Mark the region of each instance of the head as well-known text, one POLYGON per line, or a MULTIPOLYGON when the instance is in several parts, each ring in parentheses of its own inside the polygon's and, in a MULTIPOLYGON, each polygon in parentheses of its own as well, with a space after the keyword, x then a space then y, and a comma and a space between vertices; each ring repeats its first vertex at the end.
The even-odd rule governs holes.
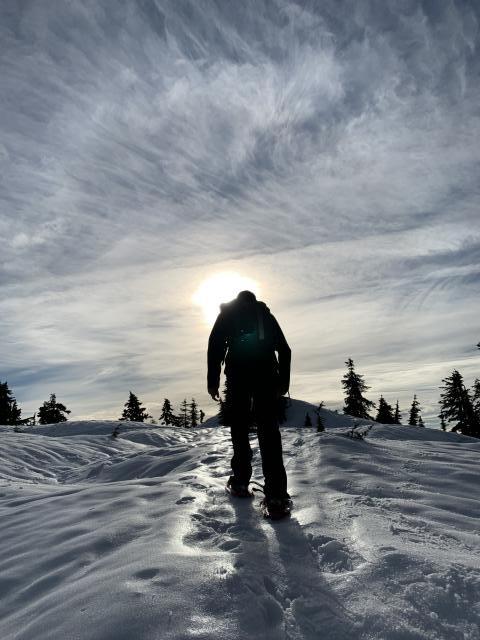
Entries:
POLYGON ((255 294, 247 290, 245 290, 238 293, 237 297, 229 302, 220 304, 220 311, 222 312, 228 309, 238 309, 238 307, 242 307, 252 305, 256 303, 256 298, 255 294))
POLYGON ((237 301, 238 301, 242 303, 252 303, 256 302, 256 298, 255 294, 250 291, 246 290, 240 292, 237 296, 237 301))

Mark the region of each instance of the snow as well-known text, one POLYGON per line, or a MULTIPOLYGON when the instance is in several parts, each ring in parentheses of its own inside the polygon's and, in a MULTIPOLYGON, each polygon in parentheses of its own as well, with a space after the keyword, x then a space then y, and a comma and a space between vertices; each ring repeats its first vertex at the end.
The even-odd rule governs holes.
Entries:
MULTIPOLYGON (((476 640, 480 639, 479 440, 434 430, 375 423, 365 440, 345 436, 360 421, 322 409, 326 433, 300 427, 308 410, 314 423, 314 406, 294 400, 282 433, 289 488, 295 504, 291 519, 273 523, 261 518, 256 500, 233 499, 223 491, 231 457, 228 429, 215 427, 215 419, 194 430, 118 422, 75 422, 31 428, 16 434, 11 427, 0 427, 0 639, 5 640, 114 640, 171 639, 228 640, 249 638, 280 639, 476 640), (121 435, 114 440, 110 433, 119 425, 121 435)), ((253 475, 261 481, 258 452, 253 475)))

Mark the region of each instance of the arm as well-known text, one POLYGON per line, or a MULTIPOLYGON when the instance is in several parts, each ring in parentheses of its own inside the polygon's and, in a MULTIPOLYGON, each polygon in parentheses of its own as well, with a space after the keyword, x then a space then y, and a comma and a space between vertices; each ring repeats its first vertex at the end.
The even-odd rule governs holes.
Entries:
POLYGON ((276 319, 272 315, 275 333, 275 349, 278 353, 279 371, 279 391, 282 396, 287 393, 289 389, 290 379, 291 357, 291 350, 279 325, 276 319))
POLYGON ((207 357, 208 365, 207 382, 208 390, 213 399, 218 399, 218 395, 220 383, 221 364, 225 355, 227 347, 226 338, 227 340, 226 323, 224 314, 220 313, 217 318, 210 335, 208 345, 208 352, 207 357))

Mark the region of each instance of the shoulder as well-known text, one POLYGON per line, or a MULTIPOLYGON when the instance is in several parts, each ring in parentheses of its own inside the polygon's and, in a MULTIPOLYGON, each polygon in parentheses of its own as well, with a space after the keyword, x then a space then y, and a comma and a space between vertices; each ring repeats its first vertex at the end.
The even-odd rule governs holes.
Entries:
POLYGON ((222 327, 221 328, 226 331, 231 324, 234 316, 234 310, 233 306, 232 302, 223 303, 219 305, 219 313, 216 320, 216 324, 218 328, 222 327))
POLYGON ((257 301, 257 308, 261 310, 265 316, 266 315, 267 315, 273 318, 273 313, 272 315, 269 308, 264 302, 260 301, 257 301))
POLYGON ((219 317, 223 320, 229 319, 232 315, 234 308, 233 301, 230 302, 222 303, 221 303, 219 307, 219 317))

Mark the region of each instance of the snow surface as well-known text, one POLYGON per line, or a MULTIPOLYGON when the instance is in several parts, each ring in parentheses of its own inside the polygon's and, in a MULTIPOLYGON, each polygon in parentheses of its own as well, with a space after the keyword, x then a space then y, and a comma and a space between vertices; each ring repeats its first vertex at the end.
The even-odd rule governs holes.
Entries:
MULTIPOLYGON (((223 491, 231 456, 228 429, 215 427, 212 419, 202 428, 191 430, 118 422, 75 422, 32 428, 21 434, 0 426, 0 639, 5 640, 113 640, 172 639, 223 640, 251 638, 284 639, 476 640, 480 639, 479 440, 428 429, 374 424, 365 441, 344 436, 356 423, 349 417, 323 410, 327 432, 296 427, 313 406, 295 400, 282 433, 289 487, 295 506, 291 519, 274 523, 261 519, 256 500, 233 499, 223 491), (121 436, 112 440, 110 433, 119 424, 121 436)), ((254 474, 261 481, 258 453, 254 474)))

